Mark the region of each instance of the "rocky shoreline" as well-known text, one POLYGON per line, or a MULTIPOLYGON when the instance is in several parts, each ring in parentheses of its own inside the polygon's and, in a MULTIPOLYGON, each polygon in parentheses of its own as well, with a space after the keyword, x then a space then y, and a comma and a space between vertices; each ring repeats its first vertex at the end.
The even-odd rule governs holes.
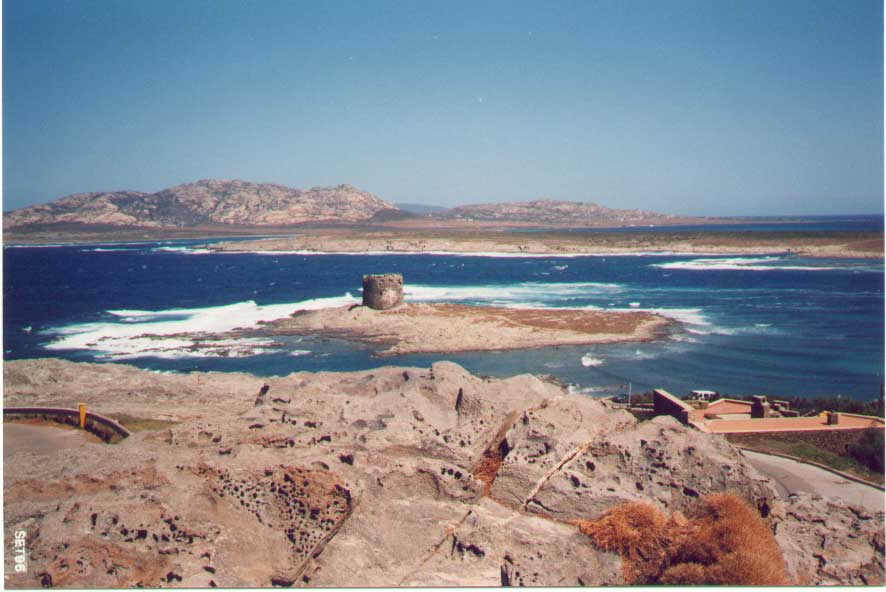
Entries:
POLYGON ((298 373, 271 379, 232 373, 161 374, 116 364, 85 364, 45 358, 4 364, 5 405, 71 406, 84 401, 89 408, 141 428, 117 445, 93 444, 46 453, 22 451, 5 462, 4 521, 8 540, 17 529, 27 532, 28 572, 16 575, 7 554, 6 587, 102 587, 383 586, 616 585, 629 583, 626 558, 585 536, 588 523, 627 503, 644 502, 679 519, 709 494, 730 491, 742 498, 765 522, 785 563, 787 580, 796 584, 883 584, 883 515, 808 495, 779 499, 774 489, 724 438, 692 430, 665 416, 640 423, 632 415, 527 374, 502 380, 477 378, 453 363, 439 362, 428 368, 385 367, 350 373, 298 373))
POLYGON ((276 336, 309 334, 360 341, 383 347, 376 355, 388 356, 418 353, 444 353, 525 349, 564 345, 585 345, 626 341, 648 341, 658 337, 675 321, 647 312, 625 312, 549 309, 542 310, 471 306, 455 304, 405 304, 386 310, 377 310, 364 306, 355 306, 296 312, 290 317, 263 324, 254 334, 276 336))

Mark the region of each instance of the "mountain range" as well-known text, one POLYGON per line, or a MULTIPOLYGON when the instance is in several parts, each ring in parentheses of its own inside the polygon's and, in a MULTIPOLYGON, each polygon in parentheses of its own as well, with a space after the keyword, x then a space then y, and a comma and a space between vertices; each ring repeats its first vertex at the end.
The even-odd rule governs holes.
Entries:
POLYGON ((640 210, 613 209, 591 203, 549 200, 460 206, 450 209, 412 204, 392 204, 372 194, 349 185, 296 189, 277 184, 248 182, 239 180, 201 180, 150 193, 135 191, 98 192, 74 194, 45 204, 35 205, 4 213, 3 228, 24 231, 35 228, 84 226, 117 228, 178 229, 209 227, 282 227, 321 223, 356 224, 461 224, 465 223, 558 226, 613 226, 662 223, 677 219, 671 216, 640 210))
POLYGON ((397 210, 394 206, 369 193, 347 185, 314 188, 303 190, 276 184, 247 182, 238 180, 201 180, 150 193, 123 191, 84 193, 71 195, 46 204, 30 206, 4 214, 4 229, 31 225, 72 224, 165 228, 213 225, 251 226, 284 226, 323 221, 354 222, 365 221, 383 210, 397 210))

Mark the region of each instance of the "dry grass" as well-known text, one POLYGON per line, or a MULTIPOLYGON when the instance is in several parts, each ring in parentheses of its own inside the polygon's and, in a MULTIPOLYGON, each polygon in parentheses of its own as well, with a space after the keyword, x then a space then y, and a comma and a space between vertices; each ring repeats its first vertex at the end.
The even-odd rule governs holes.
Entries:
POLYGON ((737 495, 725 493, 708 496, 699 501, 688 518, 676 512, 669 518, 651 505, 640 502, 623 504, 612 509, 597 520, 574 522, 581 532, 589 537, 598 548, 622 555, 624 579, 630 584, 729 585, 747 585, 768 586, 788 584, 783 558, 770 530, 759 514, 737 495))
POLYGON ((487 450, 474 467, 472 472, 475 478, 484 483, 484 488, 483 495, 488 495, 505 456, 500 447, 496 446, 487 450))

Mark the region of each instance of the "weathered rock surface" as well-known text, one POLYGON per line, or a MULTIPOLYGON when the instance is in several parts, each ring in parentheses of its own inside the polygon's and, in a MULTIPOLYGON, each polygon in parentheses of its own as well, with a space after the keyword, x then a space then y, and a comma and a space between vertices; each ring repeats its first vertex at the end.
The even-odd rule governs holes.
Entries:
POLYGON ((884 585, 884 531, 883 512, 874 513, 812 494, 791 495, 786 502, 777 504, 773 512, 778 518, 775 527, 775 536, 785 558, 790 577, 799 585, 884 585))
POLYGON ((120 365, 79 364, 57 360, 12 361, 4 365, 5 404, 72 406, 81 401, 106 415, 176 423, 139 431, 117 445, 91 444, 44 454, 23 451, 6 460, 4 521, 8 540, 18 528, 28 531, 29 573, 16 576, 7 558, 7 587, 62 586, 290 586, 600 585, 624 583, 620 557, 597 549, 567 521, 574 518, 594 519, 620 501, 644 500, 670 510, 682 509, 699 495, 731 489, 765 510, 796 577, 815 572, 822 582, 873 583, 883 570, 883 513, 864 518, 836 502, 776 505, 772 487, 722 438, 694 432, 667 418, 638 423, 633 416, 529 375, 502 380, 481 379, 450 363, 436 363, 431 369, 389 367, 354 373, 297 373, 276 379, 225 373, 158 374, 120 365), (802 551, 820 544, 827 562, 807 557, 802 551))
POLYGON ((35 205, 4 214, 4 228, 38 225, 73 223, 92 225, 133 226, 158 228, 209 225, 235 225, 244 226, 285 225, 324 220, 350 222, 368 220, 379 212, 397 208, 371 194, 348 185, 302 190, 275 184, 246 182, 238 180, 203 180, 177 186, 151 194, 131 191, 82 193, 62 198, 47 204, 35 205))

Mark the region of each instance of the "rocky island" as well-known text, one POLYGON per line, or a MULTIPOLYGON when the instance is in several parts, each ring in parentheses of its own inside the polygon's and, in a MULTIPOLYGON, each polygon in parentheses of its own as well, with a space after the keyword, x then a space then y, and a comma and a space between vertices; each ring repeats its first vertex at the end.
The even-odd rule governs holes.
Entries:
POLYGON ((382 356, 437 352, 498 351, 516 349, 528 349, 562 345, 585 345, 626 341, 648 341, 661 334, 673 321, 652 313, 551 309, 522 309, 454 304, 433 304, 422 303, 404 305, 380 311, 363 306, 342 307, 296 312, 290 317, 264 324, 255 333, 262 335, 294 335, 313 334, 361 341, 383 347, 377 354, 382 356))
POLYGON ((382 347, 376 355, 387 356, 421 353, 443 353, 529 349, 563 345, 586 345, 627 341, 648 341, 660 336, 674 321, 652 313, 640 311, 602 311, 578 309, 550 309, 512 308, 441 303, 404 303, 403 278, 398 274, 363 276, 363 304, 314 310, 298 310, 288 317, 260 324, 258 329, 232 332, 222 338, 240 335, 259 336, 288 336, 315 335, 359 341, 382 347))
POLYGON ((158 374, 123 365, 78 363, 46 359, 14 361, 4 364, 5 405, 72 407, 80 402, 129 426, 132 435, 117 444, 92 443, 51 451, 12 447, 5 460, 5 533, 26 532, 27 573, 6 569, 7 588, 173 586, 196 587, 316 586, 382 586, 617 585, 645 583, 816 584, 883 584, 883 515, 808 494, 784 498, 722 437, 693 430, 666 416, 641 422, 626 412, 526 374, 502 380, 481 379, 446 361, 427 368, 388 367, 353 373, 297 373, 269 379, 234 373, 158 374))

